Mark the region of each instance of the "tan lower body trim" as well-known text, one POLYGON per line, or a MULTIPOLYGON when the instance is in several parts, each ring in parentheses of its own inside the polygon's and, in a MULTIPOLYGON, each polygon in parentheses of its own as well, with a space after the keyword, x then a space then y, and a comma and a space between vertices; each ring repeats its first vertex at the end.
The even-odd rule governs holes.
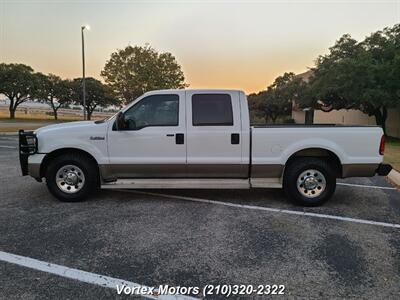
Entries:
MULTIPOLYGON (((248 165, 236 164, 194 164, 190 165, 180 164, 140 164, 130 165, 121 164, 117 165, 99 165, 101 175, 104 180, 108 180, 120 178, 248 178, 248 165)), ((342 167, 342 178, 351 177, 373 177, 379 165, 380 164, 344 164, 342 167)), ((274 164, 267 164, 263 165, 260 164, 251 166, 251 178, 281 178, 283 174, 284 165, 274 164)), ((29 165, 29 174, 37 174, 37 166, 33 165, 29 165)))
POLYGON ((343 164, 342 167, 342 178, 353 177, 370 177, 374 176, 379 164, 343 164))
POLYGON ((28 165, 28 174, 32 177, 38 179, 42 178, 41 177, 40 174, 40 170, 41 164, 39 163, 31 163, 29 164, 28 165))
POLYGON ((248 165, 238 164, 188 164, 187 167, 186 177, 191 178, 248 178, 248 165))
POLYGON ((189 165, 181 164, 115 164, 113 165, 99 165, 101 176, 104 180, 109 180, 119 178, 248 178, 248 165, 236 164, 193 164, 189 165))
POLYGON ((185 164, 119 164, 114 164, 112 165, 100 165, 99 167, 101 175, 103 179, 120 178, 178 178, 186 176, 186 168, 185 164))
POLYGON ((266 164, 264 165, 258 164, 251 166, 251 177, 254 178, 280 178, 282 175, 282 171, 283 173, 284 166, 279 164, 266 164))

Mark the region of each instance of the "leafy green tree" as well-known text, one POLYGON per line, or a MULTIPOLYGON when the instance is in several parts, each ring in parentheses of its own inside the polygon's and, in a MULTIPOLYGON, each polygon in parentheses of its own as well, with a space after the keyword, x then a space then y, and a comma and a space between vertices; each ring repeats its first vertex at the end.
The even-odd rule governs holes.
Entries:
MULTIPOLYGON (((118 105, 119 101, 111 95, 111 91, 107 85, 102 84, 99 80, 90 77, 85 79, 86 91, 86 98, 85 100, 86 104, 84 108, 86 111, 87 119, 90 120, 93 112, 98 106, 104 107, 112 105, 118 105)), ((82 78, 77 78, 72 80, 70 84, 71 94, 73 101, 77 104, 83 105, 82 80, 82 78)))
POLYGON ((301 78, 297 78, 294 73, 290 72, 276 78, 272 85, 270 85, 267 89, 256 94, 252 94, 248 97, 250 109, 256 117, 259 117, 264 119, 267 124, 271 120, 274 124, 278 118, 284 116, 289 116, 291 112, 292 102, 298 100, 305 94, 306 84, 301 78))
POLYGON ((281 109, 273 102, 272 89, 269 87, 268 89, 260 92, 248 95, 249 108, 252 121, 259 119, 263 119, 265 123, 269 123, 271 119, 271 121, 276 120, 278 112, 281 109))
POLYGON ((361 81, 363 85, 362 94, 357 103, 362 111, 370 116, 374 116, 377 124, 382 126, 383 130, 386 131, 385 123, 387 118, 387 114, 388 108, 394 107, 400 105, 400 23, 391 28, 389 27, 372 34, 360 43, 365 51, 361 56, 356 58, 358 71, 365 71, 361 81))
POLYGON ((282 104, 285 109, 285 114, 290 114, 293 101, 298 102, 303 101, 303 99, 309 97, 309 92, 307 83, 301 78, 297 77, 294 73, 290 72, 285 72, 284 74, 276 78, 274 82, 271 86, 274 92, 274 97, 277 102, 282 104), (287 110, 287 106, 289 106, 289 110, 287 110))
MULTIPOLYGON (((271 119, 272 123, 276 123, 277 118, 281 116, 289 115, 290 109, 290 103, 282 102, 282 99, 275 97, 275 90, 270 86, 264 91, 259 92, 255 97, 257 104, 255 106, 259 116, 264 118, 265 122, 268 123, 271 119)), ((249 96, 251 102, 252 96, 249 96)))
POLYGON ((35 90, 33 94, 38 101, 42 100, 48 104, 49 104, 52 109, 55 120, 59 119, 58 118, 58 111, 61 107, 65 107, 72 102, 71 97, 71 91, 69 81, 63 80, 59 77, 53 74, 45 75, 41 73, 36 73, 35 76, 37 82, 35 90))
POLYGON ((21 64, 10 64, 0 63, 0 94, 4 94, 10 101, 9 108, 10 119, 15 119, 15 112, 18 106, 22 103, 30 99, 36 83, 33 69, 27 65, 21 64))
POLYGON ((302 106, 311 106, 325 110, 340 109, 358 109, 369 115, 375 117, 377 125, 381 125, 384 131, 388 108, 400 105, 400 24, 373 33, 362 42, 358 42, 349 35, 343 35, 330 50, 328 54, 318 58, 309 83, 310 98, 302 99, 302 106))
POLYGON ((310 77, 309 84, 311 92, 311 97, 303 99, 302 106, 313 106, 314 108, 328 110, 345 108, 349 109, 354 107, 354 104, 348 99, 344 97, 345 93, 349 87, 345 85, 350 83, 349 79, 353 76, 349 71, 353 68, 351 60, 361 50, 356 40, 352 39, 351 36, 346 34, 341 37, 335 44, 333 47, 329 48, 330 53, 326 55, 317 57, 316 66, 312 69, 313 75, 310 77))
POLYGON ((129 46, 124 49, 119 50, 111 54, 111 58, 106 63, 101 75, 117 97, 126 103, 128 103, 147 91, 158 89, 165 89, 182 88, 186 87, 184 75, 179 64, 171 53, 159 53, 150 46, 141 47, 137 46, 129 46))

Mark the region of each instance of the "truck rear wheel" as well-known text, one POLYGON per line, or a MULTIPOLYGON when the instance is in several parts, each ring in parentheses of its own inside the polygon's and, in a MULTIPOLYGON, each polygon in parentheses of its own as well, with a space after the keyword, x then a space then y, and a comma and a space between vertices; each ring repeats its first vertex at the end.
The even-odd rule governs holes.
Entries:
POLYGON ((98 174, 97 167, 92 160, 84 155, 77 153, 73 153, 69 154, 63 154, 54 158, 48 165, 45 176, 48 189, 58 200, 65 202, 75 202, 84 200, 90 193, 96 189, 98 180, 98 174))
POLYGON ((334 192, 336 187, 336 178, 334 170, 327 161, 317 158, 302 157, 296 159, 289 164, 286 168, 283 179, 283 187, 287 197, 295 203, 304 206, 318 206, 330 199, 334 192))

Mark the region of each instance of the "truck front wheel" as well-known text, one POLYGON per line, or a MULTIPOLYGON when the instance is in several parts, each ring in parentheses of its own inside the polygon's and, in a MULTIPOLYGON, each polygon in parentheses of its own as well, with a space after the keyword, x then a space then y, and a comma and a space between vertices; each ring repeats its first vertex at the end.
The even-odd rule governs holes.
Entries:
POLYGON ((327 161, 318 158, 302 157, 294 160, 286 167, 283 179, 283 187, 287 197, 295 203, 304 206, 317 206, 322 204, 328 200, 334 193, 336 186, 336 178, 334 170, 327 161))
POLYGON ((97 166, 87 157, 78 153, 72 153, 70 154, 63 154, 54 158, 49 164, 45 174, 47 186, 52 195, 61 201, 66 202, 75 202, 84 200, 92 191, 96 189, 98 177, 97 166))

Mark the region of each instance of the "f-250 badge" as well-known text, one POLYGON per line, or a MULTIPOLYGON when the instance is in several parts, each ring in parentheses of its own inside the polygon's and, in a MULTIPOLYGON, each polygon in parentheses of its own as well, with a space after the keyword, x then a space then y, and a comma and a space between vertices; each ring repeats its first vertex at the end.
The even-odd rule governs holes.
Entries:
POLYGON ((90 136, 90 140, 105 140, 105 137, 103 136, 90 136))

